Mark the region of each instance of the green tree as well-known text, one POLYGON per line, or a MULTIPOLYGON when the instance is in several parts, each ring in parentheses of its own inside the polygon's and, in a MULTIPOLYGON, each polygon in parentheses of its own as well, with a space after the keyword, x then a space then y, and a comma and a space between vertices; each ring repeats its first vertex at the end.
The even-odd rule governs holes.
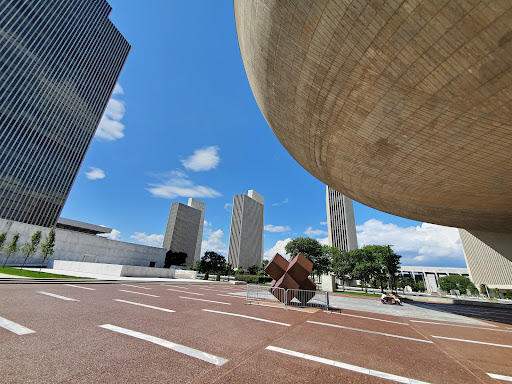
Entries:
POLYGON ((198 266, 198 271, 203 273, 208 272, 215 273, 224 271, 226 267, 226 261, 225 257, 220 255, 215 252, 207 251, 199 261, 198 266))
POLYGON ((512 300, 512 290, 507 290, 505 296, 506 299, 512 300))
POLYGON ((366 292, 368 284, 380 270, 381 268, 380 264, 378 263, 374 254, 370 251, 366 249, 357 249, 350 251, 350 256, 354 261, 355 267, 354 265, 353 276, 358 279, 362 282, 366 292))
POLYGON ((25 243, 21 249, 21 253, 23 257, 23 263, 22 268, 23 268, 29 258, 34 255, 38 248, 41 238, 42 233, 41 230, 37 230, 32 236, 29 242, 25 243))
POLYGON ((320 243, 316 240, 311 238, 296 238, 288 243, 285 247, 286 252, 293 257, 300 253, 313 263, 313 275, 319 276, 327 271, 329 263, 328 259, 324 255, 322 251, 322 247, 320 243))
POLYGON ((347 279, 352 279, 354 270, 355 264, 351 257, 349 252, 341 251, 337 247, 332 247, 324 246, 323 248, 324 252, 330 259, 331 270, 336 277, 342 281, 342 289, 345 290, 345 283, 347 279))
POLYGON ((402 289, 405 294, 405 288, 408 286, 410 286, 412 290, 412 288, 414 284, 413 280, 409 277, 400 277, 398 281, 399 281, 399 287, 402 288, 402 289))
POLYGON ((50 229, 49 233, 46 235, 45 242, 41 244, 41 253, 40 257, 42 263, 39 272, 41 272, 42 265, 52 256, 54 252, 55 240, 55 228, 53 225, 50 229))
POLYGON ((417 285, 417 291, 420 292, 424 292, 425 290, 425 286, 423 281, 419 281, 416 285, 417 285))
POLYGON ((20 234, 19 233, 15 233, 11 241, 8 245, 4 250, 5 255, 6 253, 5 259, 3 264, 4 268, 9 258, 17 253, 18 253, 19 249, 17 244, 19 239, 20 234))
POLYGON ((255 264, 253 265, 252 266, 248 268, 248 274, 251 275, 257 275, 259 270, 260 269, 258 265, 255 264))
POLYGON ((488 292, 486 284, 482 284, 484 283, 480 284, 479 289, 480 289, 480 293, 487 296, 488 294, 488 292))
POLYGON ((0 234, 0 252, 4 250, 3 249, 5 242, 7 234, 7 232, 4 232, 0 234))
POLYGON ((245 274, 245 272, 243 268, 241 267, 240 267, 235 271, 235 275, 241 275, 245 274))
POLYGON ((259 274, 264 275, 262 276, 266 276, 265 269, 267 266, 269 262, 269 260, 265 259, 264 261, 263 259, 260 269, 259 274))
POLYGON ((470 284, 474 287, 473 283, 471 281, 468 277, 459 275, 450 275, 444 276, 439 278, 438 282, 440 289, 446 292, 449 292, 453 290, 458 290, 460 293, 465 294, 470 284))
POLYGON ((495 297, 500 298, 501 298, 501 296, 500 289, 498 288, 494 288, 493 291, 495 297))
POLYGON ((467 290, 469 290, 471 294, 472 295, 476 295, 478 294, 478 290, 475 285, 471 282, 467 285, 467 290))
POLYGON ((173 265, 180 266, 185 264, 187 258, 187 254, 184 252, 174 252, 170 250, 168 251, 167 251, 164 264, 164 268, 169 268, 173 265))
POLYGON ((397 284, 396 285, 397 276, 400 270, 400 262, 401 256, 395 253, 390 246, 376 245, 368 245, 362 248, 363 249, 372 253, 380 266, 380 270, 375 274, 374 278, 383 292, 386 286, 393 290, 396 290, 397 284))

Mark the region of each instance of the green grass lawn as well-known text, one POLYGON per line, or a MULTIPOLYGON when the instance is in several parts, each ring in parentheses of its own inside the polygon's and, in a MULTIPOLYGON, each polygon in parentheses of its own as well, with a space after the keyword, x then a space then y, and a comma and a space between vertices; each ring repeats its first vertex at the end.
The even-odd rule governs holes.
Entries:
POLYGON ((7 267, 0 267, 0 273, 27 277, 36 278, 61 278, 84 279, 89 279, 87 278, 62 275, 43 272, 40 273, 35 271, 23 270, 15 268, 7 267))
POLYGON ((345 291, 337 291, 333 293, 342 294, 351 295, 364 296, 377 297, 381 295, 380 293, 378 294, 361 292, 345 291))

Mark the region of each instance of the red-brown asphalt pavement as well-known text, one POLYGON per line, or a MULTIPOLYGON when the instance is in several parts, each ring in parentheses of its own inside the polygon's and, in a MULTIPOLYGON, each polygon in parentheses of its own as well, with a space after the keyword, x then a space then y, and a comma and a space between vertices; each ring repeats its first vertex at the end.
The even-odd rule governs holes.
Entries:
POLYGON ((0 376, 3 383, 109 383, 161 383, 214 383, 376 383, 393 381, 323 363, 266 349, 271 346, 364 368, 431 383, 498 383, 485 373, 512 376, 512 331, 504 323, 487 323, 502 331, 474 328, 414 322, 409 318, 341 309, 340 313, 286 311, 282 309, 245 304, 243 299, 230 293, 243 292, 243 288, 224 285, 183 285, 131 284, 137 287, 118 284, 82 284, 78 281, 74 285, 95 289, 87 290, 62 284, 0 284, 0 316, 36 332, 20 336, 0 326, 0 376), (106 323, 186 346, 227 360, 226 364, 218 366, 157 344, 100 327, 106 323), (172 313, 118 301, 114 298, 176 311, 172 313), (250 316, 289 325, 277 324, 217 312, 250 316), (67 301, 39 293, 41 291, 79 300, 67 301), (488 345, 432 337, 445 337, 496 344, 488 345), (375 320, 343 315, 369 316, 375 320), (315 323, 322 323, 350 328, 339 328, 315 323), (385 334, 405 337, 410 339, 395 338, 385 334))

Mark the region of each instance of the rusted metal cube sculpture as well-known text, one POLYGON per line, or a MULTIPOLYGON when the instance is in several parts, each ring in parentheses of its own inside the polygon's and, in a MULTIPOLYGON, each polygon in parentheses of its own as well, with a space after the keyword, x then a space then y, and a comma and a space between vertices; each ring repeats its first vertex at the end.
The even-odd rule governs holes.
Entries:
POLYGON ((271 285, 270 292, 280 301, 287 304, 296 297, 304 306, 315 294, 316 288, 316 284, 308 279, 314 265, 301 254, 294 256, 288 261, 277 253, 265 268, 265 272, 273 278, 271 285), (307 290, 307 292, 301 292, 299 296, 297 290, 307 290), (282 290, 286 291, 285 295, 282 290), (281 290, 275 288, 281 288, 281 290))

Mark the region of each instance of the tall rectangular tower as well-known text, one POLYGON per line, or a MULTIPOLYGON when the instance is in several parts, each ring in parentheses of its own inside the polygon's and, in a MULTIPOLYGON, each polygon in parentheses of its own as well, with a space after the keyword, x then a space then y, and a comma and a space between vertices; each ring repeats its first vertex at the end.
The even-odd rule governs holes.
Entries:
POLYGON ((353 201, 346 196, 327 186, 326 187, 326 203, 328 231, 329 246, 333 246, 343 251, 349 251, 358 248, 355 221, 353 206, 353 201))
POLYGON ((246 269, 253 265, 261 265, 263 258, 263 241, 264 219, 264 197, 253 190, 249 190, 247 195, 243 194, 235 195, 233 201, 228 254, 228 263, 235 269, 241 268, 246 269))
POLYGON ((187 254, 187 258, 185 264, 187 266, 194 265, 196 261, 200 259, 201 244, 205 210, 205 205, 203 202, 190 198, 187 205, 180 203, 172 203, 163 243, 163 248, 176 252, 183 252, 187 254))
POLYGON ((28 1, 12 0, 0 0, 0 218, 43 226, 50 226, 56 223, 130 50, 130 46, 108 18, 112 9, 106 0, 32 0, 28 1))

